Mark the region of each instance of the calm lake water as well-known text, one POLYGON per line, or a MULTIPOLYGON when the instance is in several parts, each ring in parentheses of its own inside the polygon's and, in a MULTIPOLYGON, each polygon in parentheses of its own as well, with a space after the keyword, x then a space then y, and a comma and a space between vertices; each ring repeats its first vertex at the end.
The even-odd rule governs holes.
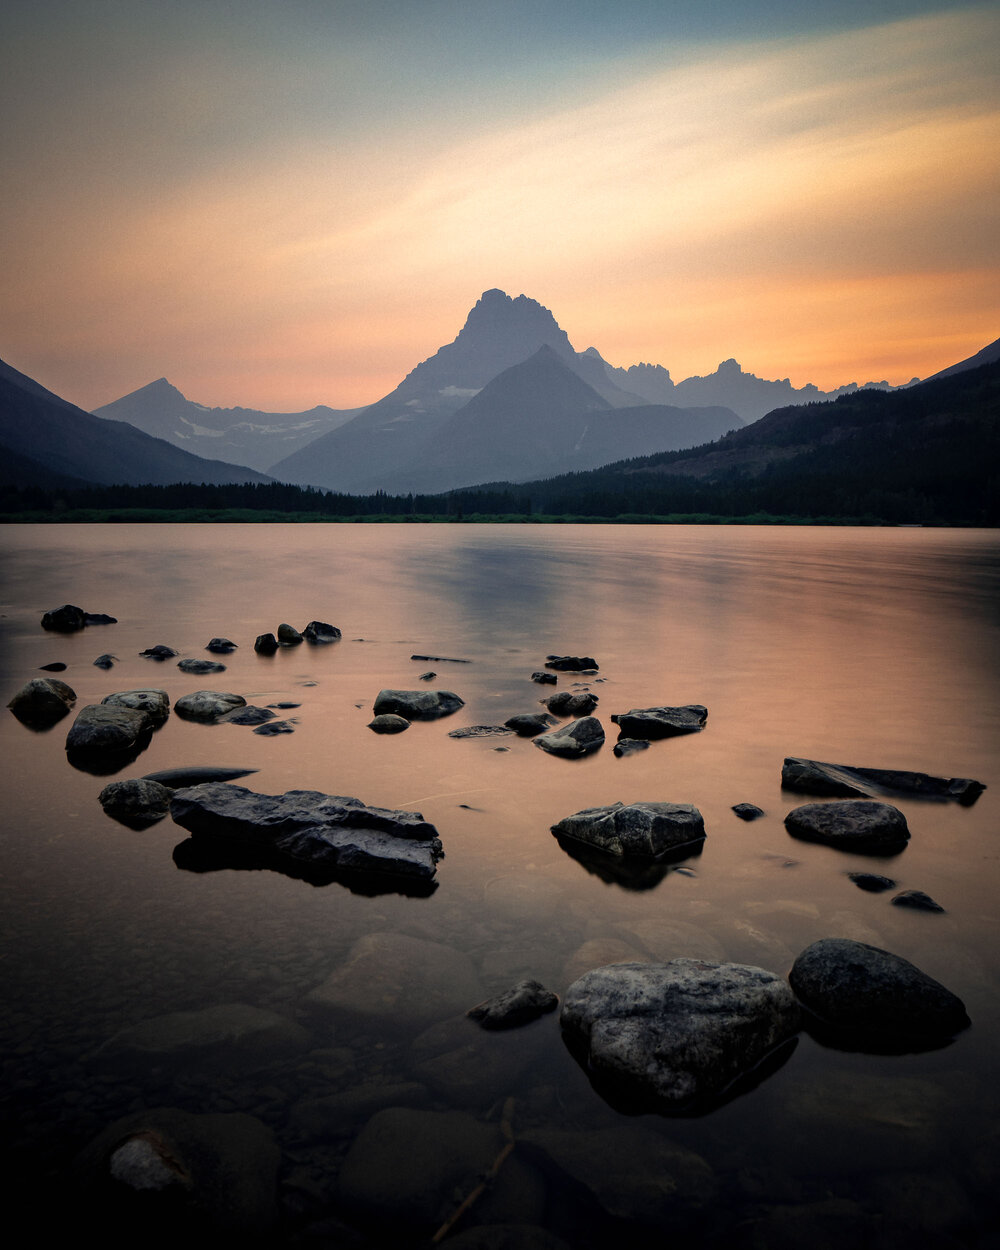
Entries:
MULTIPOLYGON (((96 797, 108 780, 70 767, 63 747, 70 720, 37 734, 4 713, 2 879, 6 1169, 28 1193, 35 1231, 72 1211, 71 1166, 79 1150, 120 1116, 155 1107, 250 1113, 269 1127, 282 1151, 273 1244, 378 1245, 377 1224, 343 1204, 337 1176, 367 1118, 387 1104, 462 1113, 495 1125, 505 1104, 516 1139, 556 1128, 597 1150, 622 1125, 702 1156, 720 1195, 685 1225, 692 1244, 803 1245, 985 1245, 997 1225, 999 909, 1000 536, 994 531, 721 527, 716 526, 7 526, 0 556, 0 663, 5 701, 46 662, 63 661, 79 708, 117 690, 156 686, 177 697, 202 688, 235 691, 257 705, 291 701, 294 733, 270 739, 233 725, 197 725, 172 716, 121 778, 186 764, 233 765, 259 770, 239 783, 268 794, 306 788, 419 811, 437 826, 446 852, 430 897, 356 893, 338 884, 317 887, 273 871, 190 871, 174 850, 187 836, 168 819, 140 833, 105 817, 96 797), (531 974, 559 993, 590 966, 706 951, 785 974, 797 952, 819 937, 854 937, 903 955, 962 997, 974 1024, 949 1046, 916 1055, 872 1055, 825 1048, 804 1033, 787 1063, 751 1091, 702 1118, 625 1117, 605 1103, 561 1043, 556 1015, 500 1037, 462 1020, 463 999, 434 1021, 406 1008, 316 1016, 307 997, 373 932, 437 943, 467 960, 484 998, 531 974), (913 839, 898 857, 873 860, 790 839, 782 819, 807 797, 781 792, 784 756, 975 778, 990 787, 973 807, 900 799, 913 839), (585 806, 647 799, 696 804, 709 832, 702 852, 637 889, 594 872, 560 848, 549 826, 585 806), (273 1011, 310 1029, 309 1045, 248 1073, 210 1053, 122 1072, 94 1053, 118 1031, 159 1015, 236 1002, 273 1011), (584 761, 561 761, 516 738, 452 740, 448 731, 536 710, 548 691, 529 680, 550 652, 596 656, 606 747, 584 761), (380 687, 417 688, 426 669, 466 701, 457 715, 384 738, 366 729, 380 687), (707 728, 617 760, 611 713, 664 703, 707 705, 707 728), (159 642, 195 658, 216 634, 240 643, 223 674, 196 678, 137 654, 159 642), (341 643, 255 655, 254 636, 317 618, 341 628, 341 643), (847 871, 875 870, 937 899, 945 914, 909 911, 854 886, 847 871), (119 624, 61 637, 40 630, 41 613, 66 602, 117 616, 119 624), (745 825, 729 809, 746 800, 767 815, 745 825), (466 664, 412 661, 413 653, 466 659, 466 664), (92 666, 102 651, 119 657, 110 672, 92 666)), ((635 1195, 596 1203, 530 1150, 517 1151, 505 1181, 454 1230, 509 1223, 548 1229, 569 1244, 663 1244, 635 1195)), ((517 1245, 543 1245, 522 1228, 517 1245)))

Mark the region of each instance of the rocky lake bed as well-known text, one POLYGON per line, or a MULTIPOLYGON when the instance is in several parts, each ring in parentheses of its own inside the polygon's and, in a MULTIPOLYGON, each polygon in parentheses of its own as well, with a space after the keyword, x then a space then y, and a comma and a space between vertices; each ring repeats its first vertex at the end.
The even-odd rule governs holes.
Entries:
MULTIPOLYGON (((824 634, 801 646, 770 614, 794 592, 792 575, 751 611, 742 592, 765 565, 754 547, 722 597, 734 623, 718 625, 719 574, 733 557, 722 549, 649 546, 641 566, 610 537, 567 534, 525 546, 514 574, 508 535, 442 536, 369 551, 370 533, 342 554, 308 546, 336 574, 321 594, 303 565, 247 607, 200 527, 178 527, 187 559, 166 562, 189 596, 165 598, 151 575, 140 597, 91 565, 84 597, 67 558, 50 552, 42 603, 22 592, 5 607, 6 886, 10 957, 4 961, 7 1149, 28 1203, 53 1193, 124 1240, 235 1237, 270 1245, 544 1247, 826 1244, 985 1246, 995 1221, 997 953, 995 776, 981 676, 971 680, 979 732, 924 728, 917 711, 959 703, 939 682, 903 711, 890 660, 906 630, 907 665, 928 653, 914 624, 927 576, 902 580, 896 615, 880 626, 868 612, 866 691, 879 682, 890 713, 847 724, 859 690, 832 667, 820 683, 814 657, 838 646, 843 595, 806 578, 824 634), (665 609, 655 579, 624 621, 603 610, 522 626, 585 569, 606 588, 650 577, 649 562, 691 611, 665 609), (118 619, 66 607, 39 621, 73 592, 118 619), (194 566, 215 560, 219 584, 205 593, 194 566)), ((813 556, 842 579, 846 538, 832 534, 813 556)), ((797 550, 764 537, 769 574, 797 550)), ((944 608, 940 632, 959 627, 944 608)))

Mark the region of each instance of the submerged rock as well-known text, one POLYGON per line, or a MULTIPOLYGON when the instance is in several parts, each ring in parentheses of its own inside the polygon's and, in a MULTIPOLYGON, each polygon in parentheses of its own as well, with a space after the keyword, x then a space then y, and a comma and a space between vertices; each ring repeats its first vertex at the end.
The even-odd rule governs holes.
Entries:
POLYGON ((27 725, 46 726, 54 724, 68 713, 77 697, 75 691, 67 684, 55 678, 34 678, 29 681, 12 697, 7 706, 18 720, 27 725))
POLYGON ((341 631, 336 627, 327 623, 315 620, 309 622, 302 632, 302 637, 311 643, 322 643, 335 642, 341 638, 341 631))
POLYGON ((153 722, 146 712, 141 709, 103 704, 88 705, 81 709, 67 735, 66 748, 67 752, 108 752, 112 753, 127 752, 152 730, 153 722))
POLYGON ((611 805, 585 809, 558 822, 550 829, 555 836, 570 838, 618 857, 636 856, 658 858, 684 847, 703 842, 706 837, 702 815, 695 806, 663 802, 638 802, 626 805, 618 802, 611 805))
POLYGON ((549 712, 557 716, 580 717, 590 715, 595 709, 599 700, 597 696, 589 692, 580 692, 562 691, 545 699, 545 704, 549 712))
POLYGON ((649 740, 639 739, 627 739, 620 739, 613 748, 613 753, 616 758, 623 758, 629 755, 638 753, 648 749, 650 745, 649 740))
POLYGON ((549 655, 546 659, 545 667, 556 671, 587 672, 598 671, 599 667, 595 659, 591 657, 565 656, 549 655))
POLYGON ((633 709, 627 712, 611 715, 612 722, 618 726, 620 737, 653 740, 698 731, 704 728, 707 718, 707 709, 701 705, 686 705, 677 707, 659 706, 642 709, 633 709))
POLYGON ((878 874, 863 872, 851 872, 847 874, 850 880, 860 888, 867 892, 878 893, 894 888, 896 884, 894 880, 878 874))
POLYGON ((276 1189, 280 1152, 272 1133, 259 1119, 243 1113, 196 1114, 173 1108, 160 1107, 132 1113, 110 1125, 81 1152, 74 1164, 74 1176, 88 1203, 98 1206, 97 1224, 113 1231, 121 1245, 200 1245, 205 1234, 254 1241, 273 1227, 277 1219, 276 1189))
POLYGON ((224 839, 318 868, 384 872, 430 879, 443 853, 436 829, 418 813, 367 806, 358 799, 312 791, 290 791, 282 795, 263 795, 227 783, 210 783, 176 791, 171 804, 172 819, 195 836, 224 839))
POLYGON ((456 739, 477 739, 501 736, 509 736, 515 731, 505 725, 475 725, 460 728, 449 732, 448 737, 456 739))
POLYGON ((914 771, 877 769, 826 763, 797 757, 789 757, 784 760, 781 782, 783 788, 816 795, 869 797, 885 795, 900 795, 955 800, 963 804, 972 804, 987 787, 981 782, 964 778, 942 778, 914 771))
POLYGON ((285 734, 290 734, 294 732, 294 728, 290 721, 284 720, 273 720, 256 726, 252 731, 254 734, 262 736, 279 736, 285 734))
POLYGON ((925 892, 913 889, 908 889, 894 896, 891 901, 893 905, 935 913, 944 913, 945 909, 925 892))
POLYGON ((105 697, 102 701, 103 705, 136 709, 145 712, 154 724, 159 724, 166 720, 169 714, 170 701, 166 691, 161 689, 144 688, 135 690, 115 692, 105 697))
POLYGON ((121 822, 131 826, 143 827, 163 819, 169 812, 171 793, 170 788, 156 781, 140 778, 112 782, 101 791, 98 798, 105 813, 121 822))
POLYGON ((402 732, 410 727, 410 721, 403 717, 398 715, 385 713, 377 716, 366 726, 378 734, 394 734, 402 732))
POLYGON ((220 663, 202 659, 188 658, 178 662, 177 666, 182 672, 200 675, 210 673, 226 671, 226 666, 220 663))
POLYGON ((464 701, 455 693, 444 690, 423 690, 411 691, 391 689, 382 689, 376 698, 373 709, 376 715, 387 714, 399 715, 409 720, 431 720, 451 715, 464 705, 464 701))
POLYGON ((74 605, 66 604, 59 608, 45 612, 41 620, 42 629, 55 632, 75 632, 86 627, 86 614, 84 610, 74 605))
POLYGON ((185 788, 214 781, 228 781, 257 772, 257 768, 246 768, 203 766, 173 768, 145 774, 143 780, 155 781, 172 789, 185 788))
POLYGON ((214 722, 239 708, 246 706, 246 698, 231 692, 222 692, 203 690, 182 697, 175 702, 175 713, 185 719, 206 722, 214 722))
POLYGON ((533 740, 534 744, 550 754, 570 758, 578 758, 589 754, 597 750, 604 744, 605 736, 601 722, 595 717, 587 716, 576 720, 561 728, 536 736, 533 740))
POLYGON ((498 994, 468 1010, 466 1015, 480 1024, 483 1029, 498 1030, 518 1027, 554 1010, 558 1004, 558 996, 536 980, 527 979, 520 982, 510 989, 498 994))
POLYGON ((902 812, 892 805, 871 800, 840 800, 831 802, 807 804, 793 810, 785 818, 786 829, 792 836, 808 841, 821 843, 857 853, 882 855, 898 853, 904 849, 910 836, 906 820, 902 812))
POLYGON ((226 714, 221 720, 225 723, 246 726, 259 726, 275 719, 276 713, 272 710, 254 705, 246 705, 226 714))
POLYGON ((810 945, 796 959, 788 979, 800 1002, 821 1022, 856 1035, 888 1035, 903 1041, 943 1040, 970 1025, 962 1000, 904 958, 877 947, 847 939, 825 938, 810 945))
POLYGON ((565 993, 560 1019, 569 1043, 587 1065, 593 1079, 613 1096, 623 1094, 637 1109, 679 1112, 702 1109, 721 1099, 736 1082, 743 1080, 780 1046, 794 1037, 800 1025, 800 1009, 785 979, 759 967, 679 958, 664 964, 625 963, 594 969, 576 980, 565 993))
POLYGON ((118 623, 118 619, 106 613, 93 613, 87 612, 85 615, 85 625, 92 626, 108 625, 118 623))

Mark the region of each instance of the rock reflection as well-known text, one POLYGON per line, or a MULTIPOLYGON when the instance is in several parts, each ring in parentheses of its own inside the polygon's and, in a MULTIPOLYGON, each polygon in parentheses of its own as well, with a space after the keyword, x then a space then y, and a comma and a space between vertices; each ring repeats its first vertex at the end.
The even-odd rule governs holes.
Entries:
POLYGON ((672 872, 678 871, 679 865, 700 855, 704 844, 689 845, 675 855, 665 856, 654 860, 637 858, 623 859, 593 849, 578 841, 556 835, 556 839, 561 848, 588 872, 608 884, 612 884, 631 891, 647 891, 655 888, 672 872))

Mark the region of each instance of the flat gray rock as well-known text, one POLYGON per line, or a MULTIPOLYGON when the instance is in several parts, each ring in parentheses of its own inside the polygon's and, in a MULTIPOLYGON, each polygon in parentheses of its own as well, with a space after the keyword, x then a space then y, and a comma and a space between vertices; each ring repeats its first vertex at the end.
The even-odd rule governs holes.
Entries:
POLYGON ((483 1028, 489 1030, 498 1030, 518 1027, 554 1010, 558 1004, 558 996, 544 987, 539 981, 528 979, 468 1010, 466 1014, 483 1028))
POLYGON ((533 743, 548 753, 566 758, 578 758, 589 754, 597 750, 604 744, 605 734, 600 721, 591 715, 577 719, 563 727, 534 737, 533 743))
POLYGON ((677 707, 659 706, 642 709, 633 709, 626 712, 612 715, 612 722, 618 726, 620 737, 652 740, 699 731, 704 728, 707 718, 707 709, 701 705, 686 705, 677 707))
POLYGON ((86 753, 127 751, 152 730, 154 723, 145 711, 128 707, 101 704, 86 706, 80 710, 67 735, 66 751, 86 753))
POLYGON ((610 805, 586 809, 565 818, 550 828, 553 834, 578 841, 617 857, 639 856, 657 858, 704 841, 706 835, 702 815, 695 806, 663 802, 637 802, 626 805, 619 802, 610 805))
POLYGON ((228 841, 324 870, 370 871, 431 879, 443 854, 435 827, 424 820, 420 813, 370 807, 355 798, 310 791, 291 791, 279 796, 263 795, 227 783, 209 783, 175 791, 171 804, 171 818, 194 835, 228 841))
POLYGON ((850 797, 871 797, 900 795, 955 800, 963 804, 971 804, 987 787, 981 782, 964 778, 943 778, 916 771, 876 769, 828 763, 797 757, 787 757, 783 764, 781 782, 783 788, 808 794, 850 797))
POLYGON ((886 1034, 917 1041, 947 1038, 970 1024, 962 1001, 938 982, 901 957, 877 947, 847 939, 827 938, 813 943, 798 956, 789 975, 790 985, 803 1005, 820 1020, 839 1029, 871 1035, 886 1034))
POLYGON ((344 960, 325 981, 306 996, 305 1004, 315 1015, 336 1019, 344 1015, 391 1022, 395 1025, 419 1029, 447 1017, 463 1013, 468 1003, 482 998, 482 987, 470 957, 453 947, 399 933, 379 932, 360 937, 344 960))
POLYGON ((105 697, 102 701, 103 705, 136 709, 145 712, 154 723, 163 723, 169 714, 170 702, 167 692, 161 689, 143 688, 134 690, 115 692, 105 697))
POLYGON ((475 725, 460 728, 449 732, 448 737, 456 739, 478 739, 502 736, 510 736, 514 733, 513 729, 504 725, 475 725))
POLYGON ((410 720, 432 720, 441 718, 452 714, 464 706, 464 701, 455 693, 443 690, 421 690, 413 691, 390 689, 382 689, 376 698, 373 709, 376 715, 387 714, 395 714, 410 720))
POLYGON ((892 805, 872 800, 847 800, 807 804, 793 810, 785 818, 786 829, 793 836, 806 841, 817 842, 844 850, 866 854, 895 854, 904 849, 910 836, 906 820, 902 812, 892 805))
POLYGON ((202 690, 180 697, 175 704, 175 713, 185 719, 206 722, 214 722, 241 707, 246 706, 246 699, 236 693, 202 690))
POLYGON ((593 969, 571 984, 564 997, 560 1021, 571 1046, 598 1084, 648 1110, 683 1112, 713 1103, 797 1033, 801 1012, 785 979, 763 969, 745 965, 707 962, 680 958, 664 964, 624 963, 593 969))
POLYGON ((193 658, 188 658, 178 662, 177 666, 183 673, 198 675, 226 671, 226 666, 215 661, 193 658))

